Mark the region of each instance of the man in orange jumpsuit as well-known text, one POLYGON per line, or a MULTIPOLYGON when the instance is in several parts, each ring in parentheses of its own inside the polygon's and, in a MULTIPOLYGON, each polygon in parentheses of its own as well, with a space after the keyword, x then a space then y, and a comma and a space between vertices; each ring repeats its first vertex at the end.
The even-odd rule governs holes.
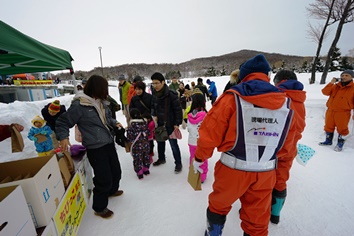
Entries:
POLYGON ((209 205, 207 211, 207 219, 208 225, 204 235, 211 236, 217 236, 221 235, 227 215, 231 209, 232 205, 236 200, 240 199, 241 205, 240 215, 241 225, 245 235, 260 236, 268 236, 272 191, 276 181, 276 175, 275 171, 277 159, 287 155, 287 153, 293 146, 294 133, 293 112, 290 108, 290 99, 287 99, 285 94, 274 86, 270 84, 268 74, 271 69, 265 57, 261 54, 247 61, 241 66, 239 78, 242 82, 228 90, 216 101, 203 122, 199 130, 199 136, 195 158, 193 164, 195 170, 201 171, 199 167, 204 161, 212 156, 215 146, 221 154, 220 160, 216 163, 214 175, 213 191, 209 196, 209 205))
POLYGON ((276 173, 276 183, 272 195, 272 199, 271 216, 270 221, 275 224, 279 223, 280 216, 280 212, 284 204, 287 193, 287 186, 286 182, 288 181, 290 175, 290 171, 293 161, 297 154, 297 142, 301 139, 305 126, 306 126, 305 119, 306 112, 304 103, 306 99, 306 92, 302 90, 304 87, 302 83, 297 80, 297 76, 293 71, 287 70, 280 70, 275 76, 273 80, 275 86, 284 92, 288 98, 292 100, 291 107, 294 111, 295 127, 296 127, 295 134, 294 145, 290 152, 288 152, 288 155, 283 158, 279 158, 276 173))
MULTIPOLYGON (((322 89, 322 93, 327 96, 330 96, 326 104, 327 108, 325 119, 325 124, 324 129, 326 133, 326 139, 324 142, 320 142, 319 145, 332 145, 332 142, 335 128, 337 128, 338 136, 338 141, 334 151, 342 151, 343 146, 347 135, 349 134, 348 125, 350 118, 351 114, 351 110, 354 109, 354 86, 353 82, 354 72, 351 70, 346 70, 341 73, 340 81, 334 78, 322 89)), ((354 113, 352 118, 354 119, 354 113)))

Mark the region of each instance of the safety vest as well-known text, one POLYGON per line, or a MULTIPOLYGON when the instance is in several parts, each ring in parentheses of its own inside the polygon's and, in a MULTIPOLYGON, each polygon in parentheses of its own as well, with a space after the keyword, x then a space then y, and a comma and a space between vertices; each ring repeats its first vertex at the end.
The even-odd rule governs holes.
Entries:
POLYGON ((277 160, 276 153, 280 150, 284 143, 288 133, 294 112, 290 108, 290 104, 291 100, 287 98, 282 107, 276 110, 272 110, 255 106, 255 105, 244 100, 235 94, 234 93, 237 110, 236 125, 236 132, 237 134, 235 142, 232 148, 228 151, 221 154, 220 161, 225 165, 231 168, 245 171, 258 172, 269 171, 275 169, 277 160))

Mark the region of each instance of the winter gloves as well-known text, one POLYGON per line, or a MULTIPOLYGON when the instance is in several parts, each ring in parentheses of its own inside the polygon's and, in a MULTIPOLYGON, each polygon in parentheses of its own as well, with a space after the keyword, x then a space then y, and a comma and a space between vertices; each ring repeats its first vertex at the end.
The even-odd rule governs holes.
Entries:
POLYGON ((203 171, 201 167, 200 167, 203 163, 204 162, 199 162, 194 159, 193 162, 194 172, 197 173, 198 172, 203 173, 203 171))

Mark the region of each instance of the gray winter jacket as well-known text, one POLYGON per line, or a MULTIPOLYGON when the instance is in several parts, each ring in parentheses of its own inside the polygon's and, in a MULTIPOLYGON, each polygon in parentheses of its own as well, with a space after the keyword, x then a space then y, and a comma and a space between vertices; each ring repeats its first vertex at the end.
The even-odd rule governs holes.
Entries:
POLYGON ((82 143, 86 148, 91 149, 99 148, 114 141, 113 136, 111 133, 112 128, 116 126, 117 121, 112 118, 110 109, 108 107, 105 101, 96 100, 82 93, 75 96, 69 109, 58 118, 55 125, 57 139, 62 140, 69 137, 69 129, 77 124, 82 136, 82 143))

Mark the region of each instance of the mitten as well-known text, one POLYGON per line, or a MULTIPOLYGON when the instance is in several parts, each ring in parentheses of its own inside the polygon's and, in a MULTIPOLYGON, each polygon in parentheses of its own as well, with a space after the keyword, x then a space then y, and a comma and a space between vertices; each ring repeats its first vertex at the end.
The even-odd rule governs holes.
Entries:
POLYGON ((200 166, 204 163, 203 162, 199 162, 194 159, 193 162, 194 172, 197 173, 198 172, 203 173, 203 171, 200 166))

